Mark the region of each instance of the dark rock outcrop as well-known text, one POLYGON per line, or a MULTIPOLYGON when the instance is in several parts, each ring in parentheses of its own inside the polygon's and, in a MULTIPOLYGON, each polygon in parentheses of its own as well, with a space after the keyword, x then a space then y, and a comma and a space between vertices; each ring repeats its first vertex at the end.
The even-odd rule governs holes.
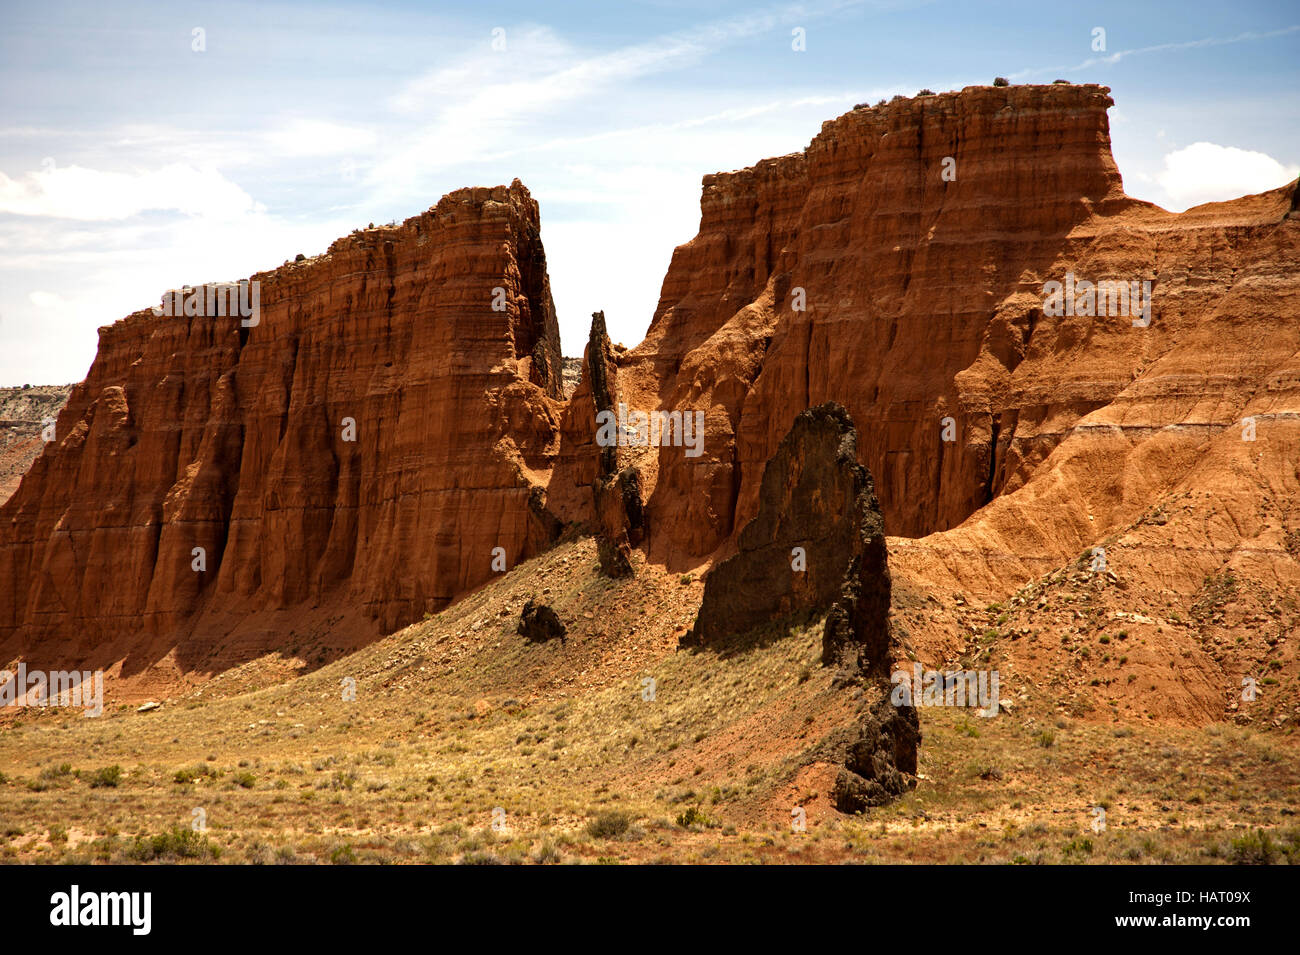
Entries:
POLYGON ((682 645, 703 645, 806 610, 829 610, 823 661, 857 666, 860 656, 869 664, 883 659, 888 643, 889 583, 883 525, 870 474, 856 459, 856 432, 845 409, 829 402, 801 413, 764 470, 757 516, 740 532, 738 553, 722 561, 708 574, 700 613, 682 645))
MULTIPOLYGON (((597 443, 598 467, 592 486, 599 561, 602 573, 615 578, 632 576, 631 550, 644 538, 645 524, 639 473, 631 466, 619 469, 618 445, 597 443)), ((619 399, 615 356, 606 329, 603 311, 592 314, 592 323, 585 355, 586 373, 595 414, 616 414, 619 399)), ((589 424, 595 434, 600 432, 595 418, 589 424)))
POLYGON ((855 738, 848 744, 843 766, 837 775, 832 795, 836 808, 842 812, 851 813, 887 803, 916 786, 917 750, 922 739, 916 709, 911 706, 893 706, 887 694, 858 725, 855 738))
POLYGON ((885 803, 914 787, 920 731, 916 709, 891 705, 886 671, 890 657, 890 583, 883 523, 871 476, 856 460, 856 430, 844 407, 830 402, 801 412, 764 470, 757 515, 739 534, 739 552, 721 563, 706 577, 704 598, 694 626, 682 640, 682 645, 701 645, 806 611, 829 610, 824 624, 823 664, 838 667, 843 680, 877 685, 882 698, 836 745, 835 758, 844 762, 835 782, 834 801, 840 811, 854 812, 885 803))
POLYGON ((566 640, 566 629, 554 610, 547 605, 538 603, 535 599, 529 599, 523 608, 517 630, 528 642, 544 642, 554 639, 566 640))

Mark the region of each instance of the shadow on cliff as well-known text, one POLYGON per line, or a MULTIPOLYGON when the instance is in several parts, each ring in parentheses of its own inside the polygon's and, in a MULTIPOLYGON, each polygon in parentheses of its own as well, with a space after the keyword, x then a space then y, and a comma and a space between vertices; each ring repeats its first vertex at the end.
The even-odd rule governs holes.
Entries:
POLYGON ((143 638, 138 632, 94 645, 60 646, 53 660, 38 648, 8 646, 0 647, 0 660, 22 655, 30 668, 99 670, 111 672, 120 667, 109 686, 110 697, 125 696, 129 702, 149 696, 167 696, 187 684, 202 681, 277 654, 291 676, 309 673, 358 651, 384 636, 374 622, 341 599, 327 603, 241 614, 237 608, 214 613, 201 611, 182 631, 143 638))

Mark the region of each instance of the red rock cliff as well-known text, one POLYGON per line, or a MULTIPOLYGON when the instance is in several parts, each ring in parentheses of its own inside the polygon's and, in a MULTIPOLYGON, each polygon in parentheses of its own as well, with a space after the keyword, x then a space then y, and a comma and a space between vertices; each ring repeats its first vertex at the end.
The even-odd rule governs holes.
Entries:
POLYGON ((554 531, 532 470, 547 465, 558 430, 560 352, 536 204, 517 180, 511 187, 461 189, 398 227, 368 229, 339 240, 322 256, 252 277, 261 283, 261 321, 246 330, 237 318, 157 317, 147 309, 101 330, 97 359, 59 417, 57 435, 0 513, 0 645, 28 647, 51 638, 83 652, 113 637, 175 633, 211 613, 279 608, 343 595, 386 631, 436 609, 492 575, 493 548, 503 548, 509 566, 546 544, 554 531), (206 572, 192 570, 195 547, 206 549, 206 572), (355 421, 355 440, 345 440, 344 419, 355 421))
POLYGON ((714 551, 754 516, 763 468, 800 410, 829 400, 844 404, 857 426, 859 457, 874 475, 889 535, 917 537, 955 527, 990 502, 1024 491, 1003 507, 997 528, 962 542, 968 566, 1011 559, 1015 576, 1049 567, 1127 517, 1185 472, 1191 449, 1247 411, 1248 397, 1294 363, 1297 341, 1296 220, 1287 216, 1293 187, 1175 216, 1125 196, 1109 147, 1106 87, 1054 85, 969 89, 858 109, 826 123, 806 151, 704 179, 699 235, 675 251, 647 339, 622 362, 628 380, 651 383, 659 407, 707 410, 705 455, 692 461, 676 447, 659 450, 648 504, 651 557, 685 566, 714 551), (1071 271, 1080 279, 1152 282, 1152 326, 1134 327, 1129 316, 1046 316, 1042 285, 1071 271), (1177 444, 1187 454, 1161 458, 1177 444))
MULTIPOLYGON (((1125 196, 1109 148, 1106 88, 1056 85, 970 89, 856 110, 826 124, 805 152, 705 178, 699 236, 675 251, 647 339, 634 350, 588 349, 585 380, 561 402, 561 365, 535 205, 521 185, 460 191, 400 227, 354 233, 319 258, 262 274, 262 322, 247 331, 231 320, 135 315, 102 331, 98 359, 60 416, 58 434, 0 513, 0 650, 52 639, 91 647, 116 635, 185 633, 212 619, 335 601, 363 609, 377 632, 436 609, 490 577, 495 546, 513 563, 547 545, 560 520, 594 522, 601 479, 636 468, 636 535, 649 558, 687 569, 731 550, 736 532, 755 516, 763 470, 801 410, 832 400, 846 406, 858 430, 857 457, 873 474, 889 541, 895 593, 1006 595, 1099 542, 1152 600, 1193 600, 1203 580, 1225 568, 1263 593, 1300 588, 1300 565, 1285 556, 1300 536, 1292 505, 1300 496, 1300 278, 1300 222, 1294 186, 1174 215, 1125 196), (615 397, 633 409, 706 412, 703 454, 680 447, 621 447, 608 463, 593 438, 595 411, 615 397), (1151 323, 1139 328, 1129 315, 1054 314, 1043 306, 1045 282, 1084 280, 1151 283, 1151 323), (191 571, 193 547, 208 551, 207 572, 191 571), (343 418, 355 419, 357 441, 342 441, 343 418), (1259 440, 1242 441, 1240 422, 1249 416, 1259 440), (616 373, 596 389, 592 365, 616 373)), ((1204 685, 1178 703, 1182 714, 1204 713, 1224 674, 1258 660, 1193 658, 1204 685)), ((949 623, 934 622, 927 653, 956 653, 970 628, 955 610, 949 623)))

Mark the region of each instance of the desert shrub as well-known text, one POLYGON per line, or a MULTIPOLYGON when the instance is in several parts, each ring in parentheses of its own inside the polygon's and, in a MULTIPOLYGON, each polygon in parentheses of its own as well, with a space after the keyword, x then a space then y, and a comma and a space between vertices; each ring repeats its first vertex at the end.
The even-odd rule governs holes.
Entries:
POLYGON ((993 82, 993 86, 998 87, 1006 87, 1010 85, 1008 80, 1003 77, 996 77, 993 82))
POLYGON ((697 826, 704 828, 716 828, 718 824, 697 806, 693 806, 686 809, 683 813, 679 814, 676 820, 678 826, 688 829, 697 826))
POLYGON ((330 854, 330 860, 332 864, 339 865, 348 865, 355 864, 357 860, 355 852, 351 844, 343 844, 335 848, 330 854))
POLYGON ((608 839, 621 837, 628 831, 631 821, 630 815, 626 812, 610 810, 601 812, 591 819, 587 826, 587 832, 594 838, 608 839))
POLYGON ((1094 847, 1091 839, 1084 837, 1078 837, 1074 839, 1063 848, 1063 855, 1068 858, 1078 856, 1091 855, 1094 847))
POLYGON ((120 782, 122 771, 118 764, 98 769, 91 775, 89 784, 91 788, 117 787, 120 782))
POLYGON ((351 790, 357 782, 357 776, 354 772, 350 771, 336 771, 328 784, 330 789, 337 790, 344 789, 351 790))
POLYGON ((1270 865, 1276 862, 1280 853, 1279 848, 1273 841, 1268 833, 1258 829, 1231 841, 1226 856, 1230 863, 1240 865, 1270 865))
POLYGON ((550 842, 546 842, 533 854, 533 861, 538 864, 559 864, 563 857, 561 852, 550 842))
POLYGON ((220 848, 214 845, 204 836, 194 830, 175 825, 169 830, 150 837, 138 836, 126 850, 127 857, 135 861, 145 862, 163 859, 217 859, 220 854, 220 848))
POLYGON ((189 768, 183 768, 176 771, 173 777, 174 782, 181 784, 193 783, 197 778, 213 775, 213 771, 205 763, 199 763, 189 768))

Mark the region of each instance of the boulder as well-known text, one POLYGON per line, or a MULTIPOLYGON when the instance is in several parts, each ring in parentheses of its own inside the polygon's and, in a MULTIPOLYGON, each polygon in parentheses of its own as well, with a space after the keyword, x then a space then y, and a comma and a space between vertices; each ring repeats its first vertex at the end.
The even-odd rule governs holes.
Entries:
POLYGON ((530 598, 523 608, 517 628, 517 632, 525 637, 528 642, 544 642, 554 639, 566 640, 566 629, 554 610, 549 606, 530 598))

